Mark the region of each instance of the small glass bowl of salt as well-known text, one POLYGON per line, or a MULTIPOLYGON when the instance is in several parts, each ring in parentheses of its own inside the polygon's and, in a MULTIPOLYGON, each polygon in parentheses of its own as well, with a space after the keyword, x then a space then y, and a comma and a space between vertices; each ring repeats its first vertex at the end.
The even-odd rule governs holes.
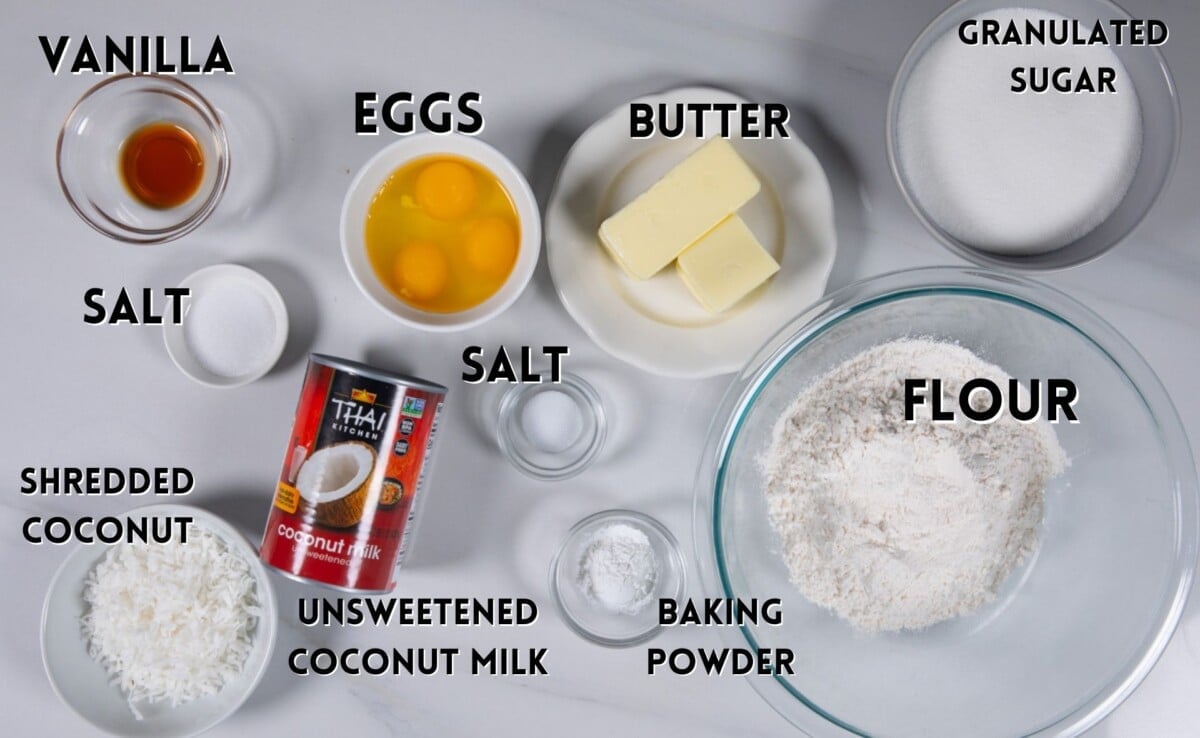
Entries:
POLYGON ((550 567, 550 588, 554 600, 568 626, 587 639, 602 645, 618 647, 637 644, 652 638, 659 630, 659 600, 666 599, 680 600, 684 595, 686 567, 676 539, 660 522, 641 513, 627 510, 610 510, 594 514, 580 521, 568 532, 550 567))
POLYGON ((603 405, 596 390, 579 376, 563 372, 559 382, 520 383, 508 391, 500 401, 496 430, 498 446, 518 470, 534 478, 544 480, 562 480, 579 474, 593 461, 603 445, 606 435, 606 419, 603 405))

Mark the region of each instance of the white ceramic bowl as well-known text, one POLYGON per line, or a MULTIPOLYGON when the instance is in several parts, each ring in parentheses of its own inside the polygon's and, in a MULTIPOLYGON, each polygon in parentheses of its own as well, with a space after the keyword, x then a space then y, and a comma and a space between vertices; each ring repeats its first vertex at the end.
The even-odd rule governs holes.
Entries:
MULTIPOLYGON (((737 371, 773 332, 824 294, 837 251, 832 191, 820 162, 794 130, 787 139, 750 140, 734 136, 729 141, 758 176, 763 188, 738 213, 781 267, 765 285, 725 312, 715 316, 702 308, 670 266, 648 280, 631 279, 603 248, 596 234, 602 221, 639 195, 704 143, 693 135, 695 121, 687 118, 688 133, 678 138, 629 139, 628 104, 623 104, 589 127, 576 141, 565 158, 546 209, 546 257, 555 287, 567 311, 598 345, 612 355, 643 370, 663 376, 696 380, 737 371)), ((746 103, 746 99, 721 89, 689 87, 666 91, 632 101, 652 105, 746 103)), ((708 131, 719 127, 716 111, 704 117, 708 131)))
POLYGON ((175 365, 186 375, 198 383, 217 388, 231 388, 245 385, 262 377, 275 365, 284 350, 289 328, 286 306, 280 294, 271 282, 254 270, 235 264, 219 264, 193 272, 178 285, 190 289, 190 297, 183 301, 183 322, 175 323, 173 310, 169 307, 164 322, 164 339, 168 353, 175 365), (188 312, 194 300, 209 290, 231 286, 257 292, 269 305, 274 318, 274 333, 261 361, 249 371, 235 376, 221 375, 206 368, 195 355, 187 339, 185 329, 188 312))
POLYGON ((111 682, 104 668, 88 654, 80 620, 85 610, 83 590, 86 577, 110 547, 102 544, 79 545, 62 564, 52 581, 44 604, 41 626, 41 649, 44 667, 55 692, 75 712, 98 729, 117 736, 155 736, 161 738, 175 738, 199 734, 230 716, 253 692, 267 668, 276 637, 277 607, 271 584, 254 548, 236 529, 212 513, 188 505, 166 504, 139 507, 120 517, 148 515, 155 517, 190 515, 195 526, 212 532, 246 561, 255 580, 261 612, 256 627, 252 649, 241 674, 217 694, 174 707, 162 703, 140 707, 145 718, 136 720, 122 692, 111 682))
POLYGON ((352 277, 361 291, 382 310, 403 323, 429 331, 454 331, 477 325, 503 312, 520 296, 531 278, 537 263, 541 242, 541 219, 537 202, 525 178, 512 162, 494 148, 478 139, 460 135, 419 134, 395 142, 376 154, 358 173, 349 188, 342 209, 340 229, 343 256, 352 277), (519 219, 521 235, 516 262, 507 280, 496 293, 479 305, 467 310, 450 313, 433 313, 412 307, 393 295, 377 278, 367 257, 364 236, 367 210, 377 191, 395 170, 412 160, 433 155, 450 155, 469 159, 494 174, 511 197, 519 219))

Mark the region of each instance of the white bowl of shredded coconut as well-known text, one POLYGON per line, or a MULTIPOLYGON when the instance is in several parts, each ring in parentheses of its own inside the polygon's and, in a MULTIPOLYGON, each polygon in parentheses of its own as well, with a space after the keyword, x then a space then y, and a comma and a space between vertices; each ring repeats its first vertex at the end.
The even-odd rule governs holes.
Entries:
POLYGON ((966 736, 1079 735, 1135 689, 1154 664, 1178 623, 1195 568, 1200 506, 1188 441, 1166 392, 1143 359, 1113 328, 1076 301, 1034 281, 975 269, 932 268, 883 275, 840 289, 783 328, 735 379, 714 423, 697 478, 694 538, 705 595, 749 602, 780 598, 782 623, 742 622, 719 630, 731 647, 790 648, 797 658, 793 674, 751 676, 752 684, 779 712, 810 735, 966 736), (958 403, 961 385, 981 378, 1004 387, 1028 410, 1032 379, 1041 380, 1042 419, 1023 422, 1009 415, 983 423, 967 420, 958 403), (910 422, 905 413, 906 379, 942 379, 941 409, 955 408, 957 421, 934 420, 928 395, 910 422), (1073 381, 1077 422, 1045 420, 1047 379, 1073 381))
POLYGON ((216 515, 190 506, 167 504, 137 508, 123 516, 130 520, 191 518, 184 541, 177 522, 169 541, 81 545, 65 561, 52 582, 43 608, 41 643, 44 665, 54 690, 76 713, 101 730, 121 736, 190 736, 205 731, 232 714, 251 694, 266 671, 275 638, 277 615, 273 591, 255 551, 240 533, 216 515))

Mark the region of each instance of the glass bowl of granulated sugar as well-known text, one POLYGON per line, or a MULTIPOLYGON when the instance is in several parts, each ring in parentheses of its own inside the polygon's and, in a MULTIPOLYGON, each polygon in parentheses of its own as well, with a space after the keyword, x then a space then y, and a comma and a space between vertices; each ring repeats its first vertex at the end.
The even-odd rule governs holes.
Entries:
POLYGON ((1176 627, 1190 587, 1197 551, 1198 491, 1190 447, 1174 406, 1150 367, 1118 332, 1078 302, 1036 282, 977 269, 932 268, 893 273, 848 286, 821 301, 770 340, 735 379, 715 419, 697 477, 694 539, 705 596, 741 600, 750 616, 770 598, 780 598, 781 624, 747 618, 720 630, 731 647, 792 650, 792 672, 749 676, 760 695, 796 726, 815 736, 978 737, 1076 735, 1098 722, 1135 689, 1153 666, 1176 627))
POLYGON ((1094 260, 1123 240, 1145 219, 1169 179, 1180 143, 1180 109, 1172 77, 1158 46, 1166 37, 1165 25, 1131 23, 1128 14, 1109 0, 961 0, 935 19, 913 44, 895 76, 887 118, 887 147, 894 176, 913 211, 932 234, 959 255, 979 264, 1027 270, 1061 269, 1094 260))

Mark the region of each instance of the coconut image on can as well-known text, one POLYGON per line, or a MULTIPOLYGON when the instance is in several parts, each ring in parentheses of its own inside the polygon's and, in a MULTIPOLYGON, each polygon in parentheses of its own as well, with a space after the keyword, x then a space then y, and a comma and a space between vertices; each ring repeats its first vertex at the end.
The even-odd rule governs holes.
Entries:
POLYGON ((335 528, 347 528, 357 525, 362 518, 377 456, 375 449, 365 443, 350 441, 321 449, 305 460, 298 473, 295 485, 304 504, 311 508, 313 519, 317 524, 335 528))
POLYGON ((388 592, 394 587, 393 574, 410 545, 427 479, 428 463, 447 389, 437 384, 342 359, 315 354, 310 357, 285 461, 278 481, 260 552, 261 559, 290 577, 356 592, 388 592))

